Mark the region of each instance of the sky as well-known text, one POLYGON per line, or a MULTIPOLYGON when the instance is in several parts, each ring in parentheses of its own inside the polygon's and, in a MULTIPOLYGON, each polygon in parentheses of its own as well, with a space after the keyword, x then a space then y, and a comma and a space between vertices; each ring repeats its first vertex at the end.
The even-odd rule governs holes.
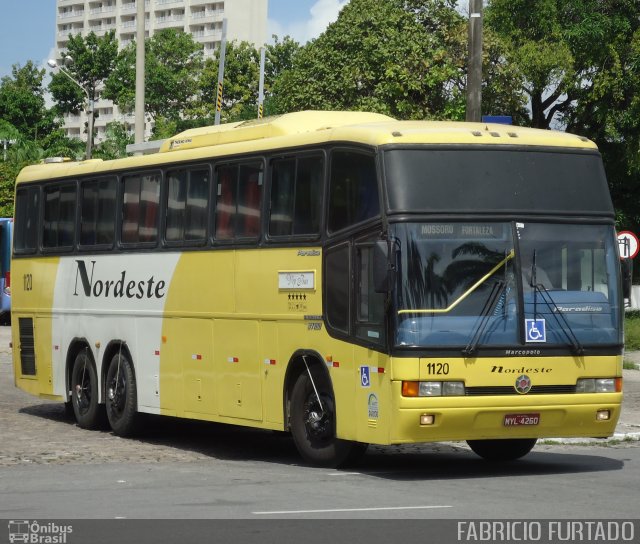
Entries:
MULTIPOLYGON (((55 43, 55 0, 0 0, 3 5, 0 20, 0 78, 11 75, 12 65, 18 63, 22 66, 30 59, 40 66, 45 66, 55 43)), ((274 34, 281 38, 287 35, 302 43, 318 36, 331 22, 335 21, 340 10, 350 0, 268 0, 268 23, 267 36, 274 34)))

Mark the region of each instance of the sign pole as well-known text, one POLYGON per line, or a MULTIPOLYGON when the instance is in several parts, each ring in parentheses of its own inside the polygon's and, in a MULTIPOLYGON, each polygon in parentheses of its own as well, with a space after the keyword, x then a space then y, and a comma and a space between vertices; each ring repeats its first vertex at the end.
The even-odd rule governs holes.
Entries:
POLYGON ((260 50, 260 69, 259 86, 258 109, 258 119, 262 119, 263 115, 264 93, 264 76, 265 68, 266 50, 264 46, 260 50))
POLYGON ((226 50, 227 19, 224 18, 222 25, 222 34, 221 38, 219 62, 218 79, 216 99, 216 111, 214 124, 219 126, 222 106, 224 71, 224 69, 226 50))

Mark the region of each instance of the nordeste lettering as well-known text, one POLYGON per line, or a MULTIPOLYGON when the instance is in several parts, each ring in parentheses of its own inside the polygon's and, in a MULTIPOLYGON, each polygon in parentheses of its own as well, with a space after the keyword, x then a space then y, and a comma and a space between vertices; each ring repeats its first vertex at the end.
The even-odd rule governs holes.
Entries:
POLYGON ((88 297, 118 298, 139 299, 159 299, 165 296, 166 281, 162 280, 157 281, 152 274, 147 280, 137 280, 127 279, 127 270, 122 270, 118 279, 112 280, 94 279, 96 261, 90 261, 90 274, 84 260, 76 260, 76 276, 75 281, 74 296, 78 296, 82 293, 88 297))

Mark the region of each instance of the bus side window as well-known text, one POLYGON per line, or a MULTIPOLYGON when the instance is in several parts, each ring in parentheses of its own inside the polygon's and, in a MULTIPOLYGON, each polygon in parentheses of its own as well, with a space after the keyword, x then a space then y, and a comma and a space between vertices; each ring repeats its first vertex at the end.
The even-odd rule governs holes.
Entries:
POLYGON ((208 169, 192 170, 189 174, 189 183, 186 198, 186 214, 184 234, 184 241, 205 243, 207 232, 207 215, 209 195, 209 179, 210 175, 208 169))
POLYGON ((44 201, 44 213, 43 234, 42 243, 44 248, 51 249, 62 249, 69 250, 73 247, 75 235, 76 197, 76 185, 67 184, 60 186, 53 186, 45 188, 44 201))
POLYGON ((233 224, 235 212, 236 190, 236 183, 238 168, 237 166, 225 166, 219 168, 217 172, 217 190, 216 213, 215 239, 219 240, 229 240, 233 239, 234 231, 233 224))
POLYGON ((375 292, 373 273, 373 260, 375 239, 370 241, 356 244, 356 262, 357 270, 356 313, 355 336, 365 341, 384 345, 385 339, 384 317, 385 313, 385 294, 375 292))
POLYGON ((111 178, 96 180, 90 180, 82 182, 80 195, 80 246, 104 246, 108 248, 113 248, 115 225, 116 178, 111 178))
POLYGON ((39 187, 29 187, 27 188, 18 190, 16 196, 15 223, 15 236, 14 249, 19 253, 33 253, 37 250, 39 206, 40 196, 39 187))
POLYGON ((123 204, 122 209, 123 216, 122 221, 122 242, 127 244, 150 243, 157 241, 157 223, 160 188, 160 176, 156 174, 141 174, 143 175, 128 176, 124 178, 123 204))
POLYGON ((269 235, 274 236, 308 235, 319 234, 320 226, 320 213, 322 196, 323 160, 321 156, 293 158, 274 160, 272 164, 272 178, 270 204, 269 235))
POLYGON ((257 163, 248 165, 241 165, 240 169, 237 212, 238 216, 238 220, 236 223, 236 237, 257 237, 260 232, 260 217, 262 182, 263 178, 262 165, 257 163))
POLYGON ((262 162, 254 162, 237 165, 220 166, 217 170, 217 185, 216 220, 215 239, 220 240, 231 240, 241 238, 256 238, 260 232, 260 218, 263 171, 262 162))
POLYGON ((375 163, 374 156, 351 151, 333 151, 331 162, 331 173, 329 199, 329 232, 335 232, 369 219, 376 217, 380 213, 375 163))

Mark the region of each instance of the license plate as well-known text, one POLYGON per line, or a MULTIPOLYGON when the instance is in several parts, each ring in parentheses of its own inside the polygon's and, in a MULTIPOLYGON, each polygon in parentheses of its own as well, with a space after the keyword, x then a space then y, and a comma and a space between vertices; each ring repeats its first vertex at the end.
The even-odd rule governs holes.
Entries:
POLYGON ((504 420, 504 426, 511 426, 534 425, 538 425, 540 420, 540 413, 531 413, 529 414, 509 414, 505 415, 504 420))

